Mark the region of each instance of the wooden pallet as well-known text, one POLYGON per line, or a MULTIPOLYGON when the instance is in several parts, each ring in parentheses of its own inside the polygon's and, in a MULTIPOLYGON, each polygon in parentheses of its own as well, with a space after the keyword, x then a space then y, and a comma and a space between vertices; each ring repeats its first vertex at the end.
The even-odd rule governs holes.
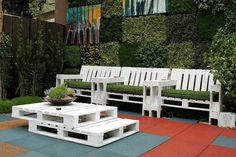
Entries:
POLYGON ((114 119, 105 120, 95 123, 81 127, 70 129, 65 128, 61 128, 55 125, 49 124, 51 123, 42 122, 35 120, 30 120, 29 123, 29 131, 35 133, 47 136, 56 138, 73 142, 87 145, 96 147, 100 147, 128 136, 138 132, 139 130, 139 121, 135 120, 124 119, 116 118, 112 118, 114 119))

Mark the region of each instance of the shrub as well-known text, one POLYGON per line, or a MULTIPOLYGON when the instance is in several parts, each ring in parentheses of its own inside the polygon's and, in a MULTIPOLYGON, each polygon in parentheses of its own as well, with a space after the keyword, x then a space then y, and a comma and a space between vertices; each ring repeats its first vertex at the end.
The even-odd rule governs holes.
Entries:
POLYGON ((66 74, 79 74, 80 70, 77 68, 67 68, 69 69, 65 69, 63 73, 66 74))
POLYGON ((168 16, 166 20, 167 32, 167 41, 170 43, 183 42, 191 40, 193 42, 196 37, 196 15, 192 14, 182 14, 180 15, 174 15, 168 16))
POLYGON ((193 1, 195 0, 169 0, 168 3, 169 1, 168 5, 169 3, 168 8, 169 6, 169 12, 173 14, 176 13, 192 13, 196 12, 197 8, 197 6, 195 2, 193 1))
POLYGON ((192 68, 192 67, 194 64, 194 50, 192 42, 186 42, 184 43, 177 43, 168 45, 166 49, 167 49, 167 55, 168 53, 167 62, 167 67, 172 68, 192 68))
POLYGON ((89 45, 91 46, 81 46, 80 51, 81 57, 81 61, 82 65, 100 65, 101 60, 101 56, 99 46, 93 46, 89 45))
POLYGON ((160 68, 165 66, 166 64, 166 53, 165 49, 164 44, 159 42, 159 41, 154 40, 152 41, 148 41, 141 43, 136 55, 137 66, 144 67, 156 67, 160 68))
POLYGON ((135 56, 137 52, 138 48, 137 44, 131 44, 125 43, 121 43, 121 45, 119 53, 120 66, 126 66, 130 67, 135 66, 137 62, 135 56))
POLYGON ((226 110, 236 112, 236 69, 235 71, 236 63, 236 36, 236 32, 232 33, 226 33, 223 29, 219 29, 216 35, 214 36, 211 48, 210 49, 208 60, 210 68, 216 70, 214 71, 213 71, 215 79, 219 80, 223 86, 225 96, 229 99, 226 101, 230 104, 225 104, 226 110))
POLYGON ((0 113, 8 113, 12 111, 12 109, 13 103, 11 101, 7 100, 0 100, 0 113))
POLYGON ((112 42, 108 43, 100 44, 101 58, 101 63, 102 65, 111 66, 119 66, 119 56, 120 44, 117 42, 112 42))
POLYGON ((105 17, 109 17, 107 18, 114 17, 119 17, 123 16, 123 10, 122 1, 120 0, 107 0, 103 3, 102 8, 102 16, 105 17))
POLYGON ((56 99, 55 100, 63 98, 66 96, 67 96, 68 92, 68 90, 66 86, 62 85, 60 86, 55 88, 51 88, 48 93, 47 95, 52 99, 56 99))
POLYGON ((79 46, 66 46, 65 52, 65 56, 64 65, 66 68, 79 68, 80 64, 80 50, 79 46))
POLYGON ((124 22, 122 23, 123 37, 123 42, 132 43, 140 43, 149 40, 154 40, 165 41, 166 39, 166 33, 165 18, 164 16, 156 15, 154 16, 148 16, 132 17, 128 17, 124 18, 124 22))
POLYGON ((23 97, 17 97, 12 99, 11 101, 13 105, 20 105, 25 104, 38 103, 43 101, 41 97, 35 96, 25 96, 23 97))

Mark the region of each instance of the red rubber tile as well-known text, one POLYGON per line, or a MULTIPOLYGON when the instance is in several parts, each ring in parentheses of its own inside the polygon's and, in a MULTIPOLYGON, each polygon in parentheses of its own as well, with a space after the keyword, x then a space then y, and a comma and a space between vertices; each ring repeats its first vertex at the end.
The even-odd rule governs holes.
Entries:
POLYGON ((236 138, 236 129, 226 129, 228 128, 224 129, 224 130, 221 135, 222 136, 230 138, 236 138))
POLYGON ((161 157, 194 157, 201 153, 204 149, 208 147, 208 145, 212 143, 215 138, 222 132, 222 129, 217 127, 208 125, 200 124, 195 124, 193 125, 182 132, 161 145, 143 155, 143 157, 152 157, 156 156, 161 157))
POLYGON ((153 127, 157 125, 158 125, 164 121, 167 121, 164 119, 160 118, 146 117, 142 117, 139 119, 140 123, 140 131, 144 132, 144 131, 153 127))
POLYGON ((176 122, 168 120, 163 120, 159 122, 158 123, 158 124, 153 126, 153 127, 148 128, 143 130, 144 133, 147 133, 157 135, 167 136, 172 137, 178 134, 186 129, 191 126, 193 125, 191 124, 189 124, 180 122, 176 122))
POLYGON ((236 149, 230 148, 221 147, 221 146, 210 145, 207 149, 200 154, 199 157, 235 157, 236 155, 236 149))

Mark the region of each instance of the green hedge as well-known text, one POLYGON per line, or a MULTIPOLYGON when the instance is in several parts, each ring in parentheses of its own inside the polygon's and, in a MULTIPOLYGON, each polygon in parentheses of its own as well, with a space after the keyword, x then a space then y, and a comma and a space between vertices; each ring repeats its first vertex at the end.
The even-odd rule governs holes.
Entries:
POLYGON ((194 64, 194 47, 192 42, 186 42, 182 43, 177 43, 171 44, 166 47, 168 56, 167 59, 167 67, 172 68, 192 68, 194 64))
POLYGON ((102 43, 100 44, 101 60, 101 65, 110 66, 119 66, 120 64, 119 60, 119 56, 120 44, 117 42, 112 42, 108 43, 102 43))
POLYGON ((168 12, 172 13, 170 14, 183 13, 195 13, 198 7, 194 0, 168 0, 169 4, 168 2, 168 12))
POLYGON ((125 43, 121 43, 121 45, 119 53, 120 66, 127 66, 129 67, 136 66, 137 62, 135 56, 137 52, 138 48, 138 44, 131 44, 125 43))
POLYGON ((79 74, 80 72, 79 68, 68 68, 64 70, 63 73, 66 74, 79 74))
POLYGON ((122 17, 123 15, 123 8, 122 1, 120 0, 106 0, 102 5, 102 17, 110 18, 111 17, 122 17))
POLYGON ((154 16, 148 16, 132 17, 128 17, 124 18, 124 22, 122 23, 123 37, 123 42, 132 43, 140 43, 144 41, 151 40, 155 39, 161 41, 165 41, 166 39, 166 33, 165 16, 156 15, 154 16))
POLYGON ((65 68, 79 68, 80 64, 80 47, 78 46, 66 46, 65 54, 64 67, 65 68))
POLYGON ((81 64, 84 65, 100 65, 101 59, 101 55, 99 45, 94 46, 90 45, 86 46, 81 46, 80 48, 81 60, 81 64))
POLYGON ((166 21, 167 31, 167 39, 169 43, 171 43, 182 42, 191 40, 192 42, 196 37, 196 15, 194 14, 183 14, 179 15, 174 15, 168 16, 166 21))
POLYGON ((222 13, 216 13, 216 15, 213 15, 211 12, 207 11, 203 11, 197 15, 197 19, 196 23, 197 27, 197 33, 198 37, 202 40, 212 40, 213 37, 216 33, 219 28, 224 26, 225 24, 225 20, 226 18, 224 14, 222 13))
POLYGON ((64 84, 68 87, 71 88, 86 89, 91 89, 91 82, 87 82, 75 81, 68 81, 64 84))
POLYGON ((37 96, 26 96, 24 97, 17 97, 11 100, 0 100, 0 113, 10 113, 12 110, 12 106, 26 104, 36 103, 44 101, 42 100, 43 99, 37 96))
POLYGON ((107 87, 107 91, 110 92, 120 93, 131 94, 143 95, 143 87, 135 86, 124 85, 114 84, 109 84, 107 87))

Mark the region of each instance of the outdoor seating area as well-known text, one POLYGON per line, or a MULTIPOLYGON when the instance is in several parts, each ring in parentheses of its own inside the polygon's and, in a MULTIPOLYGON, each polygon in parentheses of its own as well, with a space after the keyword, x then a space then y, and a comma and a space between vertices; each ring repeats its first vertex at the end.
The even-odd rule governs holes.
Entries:
POLYGON ((236 0, 14 0, 0 0, 0 157, 236 157, 236 0))

